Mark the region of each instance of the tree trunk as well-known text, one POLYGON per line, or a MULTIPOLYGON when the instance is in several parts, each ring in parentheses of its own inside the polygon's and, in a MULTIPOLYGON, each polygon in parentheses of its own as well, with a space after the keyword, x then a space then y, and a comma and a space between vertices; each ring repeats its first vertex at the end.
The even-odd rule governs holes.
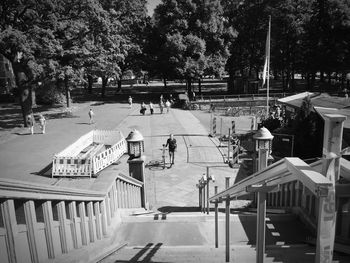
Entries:
POLYGON ((323 83, 324 81, 324 72, 322 71, 320 71, 320 82, 323 83))
POLYGON ((92 94, 93 82, 93 76, 92 75, 88 75, 88 93, 91 94, 92 94))
POLYGON ((70 106, 70 96, 69 83, 68 83, 69 81, 68 76, 65 76, 64 82, 65 88, 66 104, 68 109, 70 106))
POLYGON ((167 81, 166 77, 163 78, 164 88, 167 88, 167 81))
POLYGON ((187 91, 189 98, 191 98, 192 92, 192 82, 191 78, 188 78, 187 81, 187 91))
POLYGON ((311 90, 313 90, 315 86, 315 82, 316 74, 317 73, 313 72, 311 74, 311 88, 310 86, 311 90))
POLYGON ((12 63, 12 67, 14 71, 16 85, 18 89, 18 97, 21 108, 22 115, 24 126, 24 127, 28 127, 27 118, 27 117, 32 111, 32 104, 30 88, 27 84, 23 84, 26 80, 26 76, 22 69, 20 71, 20 66, 16 63, 12 63))
POLYGON ((122 88, 122 81, 123 80, 119 79, 117 81, 117 88, 116 93, 120 92, 122 88))
POLYGON ((228 89, 228 91, 230 94, 234 94, 234 88, 235 90, 234 83, 234 73, 231 69, 229 72, 229 77, 227 85, 228 89))
POLYGON ((101 97, 104 98, 105 96, 106 87, 108 82, 108 77, 104 76, 102 76, 102 82, 101 93, 101 97))
POLYGON ((199 78, 198 81, 198 91, 200 97, 202 95, 202 91, 201 78, 199 78))

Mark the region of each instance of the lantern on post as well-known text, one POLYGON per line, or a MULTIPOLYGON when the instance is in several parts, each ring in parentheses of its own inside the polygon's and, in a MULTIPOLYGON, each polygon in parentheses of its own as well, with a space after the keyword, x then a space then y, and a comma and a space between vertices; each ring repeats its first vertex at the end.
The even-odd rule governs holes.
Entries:
POLYGON ((259 171, 263 169, 267 166, 268 157, 271 152, 272 145, 272 141, 274 137, 267 128, 263 127, 261 127, 253 137, 254 141, 255 139, 256 150, 258 154, 258 167, 257 171, 259 171))
POLYGON ((134 130, 130 132, 126 139, 127 143, 128 153, 130 157, 130 159, 137 158, 141 157, 141 156, 144 151, 144 138, 142 134, 138 131, 135 128, 134 130))
POLYGON ((144 208, 149 209, 149 204, 147 200, 146 193, 145 188, 146 190, 146 182, 144 176, 144 170, 145 156, 143 155, 144 149, 144 138, 140 132, 135 129, 130 132, 126 139, 127 143, 128 153, 130 157, 128 161, 129 167, 129 175, 134 178, 144 183, 143 184, 141 191, 142 200, 142 204, 144 208))

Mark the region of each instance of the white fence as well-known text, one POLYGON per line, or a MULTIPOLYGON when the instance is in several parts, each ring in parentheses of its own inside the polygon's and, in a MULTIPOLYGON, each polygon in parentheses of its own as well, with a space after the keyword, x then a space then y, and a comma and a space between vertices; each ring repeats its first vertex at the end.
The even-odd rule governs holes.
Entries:
POLYGON ((93 130, 79 138, 78 140, 53 157, 52 176, 67 176, 71 177, 82 176, 91 176, 96 174, 100 171, 118 160, 127 150, 126 140, 120 131, 93 130), (93 143, 109 145, 112 146, 95 155, 84 154, 83 156, 79 155, 81 151, 93 143))

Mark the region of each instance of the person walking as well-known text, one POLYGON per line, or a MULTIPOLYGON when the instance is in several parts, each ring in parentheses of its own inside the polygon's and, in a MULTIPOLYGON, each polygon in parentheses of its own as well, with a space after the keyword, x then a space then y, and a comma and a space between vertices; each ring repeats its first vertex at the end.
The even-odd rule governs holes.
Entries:
POLYGON ((27 126, 28 124, 30 134, 32 134, 33 136, 34 132, 34 126, 35 120, 33 112, 31 112, 31 113, 27 115, 27 126))
POLYGON ((89 124, 92 125, 90 124, 94 123, 94 115, 95 115, 91 108, 90 109, 88 114, 89 118, 89 124))
POLYGON ((145 115, 146 109, 146 104, 143 102, 142 101, 140 112, 142 115, 145 115))
POLYGON ((132 107, 133 100, 131 96, 130 95, 128 99, 129 107, 129 108, 133 108, 132 107))
POLYGON ((151 115, 153 115, 154 110, 154 106, 152 102, 150 102, 149 106, 151 115))
POLYGON ((169 151, 170 164, 170 168, 171 168, 173 164, 174 166, 174 154, 176 150, 177 146, 177 144, 176 139, 175 139, 173 134, 170 134, 169 138, 167 140, 165 147, 168 147, 169 151))
POLYGON ((163 114, 164 105, 162 100, 161 102, 160 100, 159 106, 161 115, 162 114, 163 114))
POLYGON ((167 113, 169 113, 171 104, 170 103, 168 99, 165 104, 167 111, 167 113))
POLYGON ((44 133, 45 135, 46 125, 46 121, 45 117, 41 114, 39 116, 39 124, 43 135, 44 133))

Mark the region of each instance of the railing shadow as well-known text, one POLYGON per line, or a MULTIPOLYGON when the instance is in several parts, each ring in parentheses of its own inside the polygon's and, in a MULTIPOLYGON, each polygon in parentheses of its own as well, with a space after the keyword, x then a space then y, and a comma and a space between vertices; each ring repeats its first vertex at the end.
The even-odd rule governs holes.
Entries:
POLYGON ((147 168, 152 171, 163 170, 166 168, 167 163, 165 163, 161 160, 152 160, 144 166, 146 167, 144 168, 147 168))
POLYGON ((201 209, 197 206, 198 207, 191 207, 169 206, 166 206, 158 208, 158 211, 162 213, 167 213, 167 214, 171 213, 184 212, 199 212, 200 210, 201 209))
MULTIPOLYGON (((153 243, 149 243, 146 245, 129 260, 117 260, 113 262, 116 263, 127 263, 127 262, 131 263, 142 262, 146 263, 150 262, 155 263, 167 263, 164 261, 156 261, 152 260, 152 259, 157 252, 161 247, 164 244, 162 243, 158 243, 153 246, 153 243)), ((139 248, 135 248, 133 249, 137 249, 139 248)))

